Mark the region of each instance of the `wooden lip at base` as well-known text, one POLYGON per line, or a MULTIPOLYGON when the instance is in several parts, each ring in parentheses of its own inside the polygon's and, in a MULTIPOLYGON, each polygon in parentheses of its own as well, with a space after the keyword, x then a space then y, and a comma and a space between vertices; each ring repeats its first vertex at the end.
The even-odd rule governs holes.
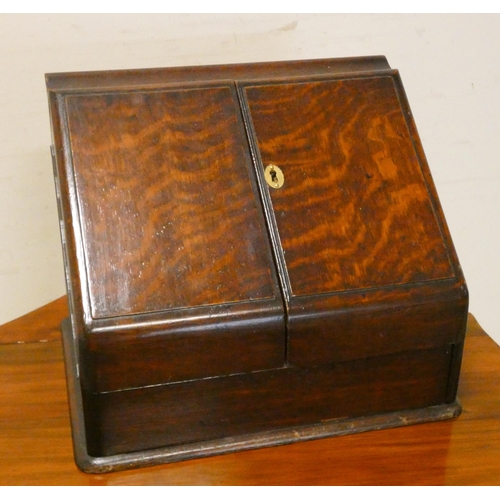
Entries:
POLYGON ((81 390, 76 375, 75 353, 72 338, 70 321, 67 319, 62 322, 62 334, 68 391, 75 460, 76 464, 85 473, 103 473, 175 462, 259 448, 290 444, 297 442, 391 428, 455 418, 461 414, 461 407, 458 401, 448 404, 410 410, 392 412, 385 414, 354 418, 338 419, 322 423, 250 434, 202 442, 158 448, 150 450, 120 454, 106 457, 91 457, 87 452, 81 390))

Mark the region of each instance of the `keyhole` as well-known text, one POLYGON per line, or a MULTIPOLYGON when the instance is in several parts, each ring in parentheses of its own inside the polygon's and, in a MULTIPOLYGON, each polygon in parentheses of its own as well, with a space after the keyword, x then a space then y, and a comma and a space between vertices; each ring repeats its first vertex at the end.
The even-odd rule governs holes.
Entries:
POLYGON ((276 172, 273 167, 273 169, 270 170, 270 173, 272 181, 274 184, 278 184, 279 182, 278 177, 276 172))
POLYGON ((284 183, 284 177, 283 173, 279 167, 273 164, 269 164, 265 169, 264 174, 266 182, 270 187, 274 189, 278 189, 282 187, 284 183))

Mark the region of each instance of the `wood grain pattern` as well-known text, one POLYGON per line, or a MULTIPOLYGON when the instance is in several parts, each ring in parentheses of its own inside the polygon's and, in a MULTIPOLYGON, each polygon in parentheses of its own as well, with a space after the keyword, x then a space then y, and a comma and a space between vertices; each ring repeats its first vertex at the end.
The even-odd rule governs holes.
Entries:
POLYGON ((86 445, 93 456, 139 453, 138 460, 164 446, 189 446, 200 450, 208 440, 235 439, 261 432, 291 431, 294 426, 321 425, 325 421, 442 406, 455 402, 467 312, 467 291, 398 75, 379 58, 325 62, 292 63, 287 75, 285 63, 221 67, 216 81, 199 83, 214 78, 217 68, 192 68, 48 77, 54 128, 56 169, 60 184, 61 214, 71 297, 73 330, 66 327, 65 344, 79 349, 66 357, 79 360, 68 376, 80 380, 69 393, 78 395, 81 382, 84 414, 75 433, 87 432, 86 445), (270 192, 262 181, 262 167, 272 161, 285 172, 284 188, 270 192), (236 81, 221 81, 230 74, 236 81))
POLYGON ((106 93, 90 89, 82 93, 49 93, 55 144, 54 153, 66 269, 75 335, 79 340, 80 371, 84 386, 90 391, 110 391, 182 380, 280 367, 285 363, 284 311, 250 157, 234 85, 228 82, 185 88, 106 93))
POLYGON ((7 344, 37 342, 45 342, 55 340, 60 340, 61 336, 60 326, 61 318, 67 317, 69 313, 67 301, 67 297, 63 296, 42 307, 28 314, 0 326, 0 344, 7 344))
POLYGON ((287 360, 291 365, 304 366, 386 354, 411 349, 419 349, 463 341, 468 303, 468 294, 404 92, 397 71, 382 71, 331 78, 298 78, 282 81, 241 82, 239 88, 248 132, 253 150, 270 232, 275 242, 274 249, 287 307, 287 360), (270 163, 280 166, 286 181, 281 189, 269 189, 263 181, 262 170, 270 163))
POLYGON ((97 333, 90 338, 82 357, 86 365, 93 368, 86 376, 85 387, 94 392, 113 391, 167 383, 283 367, 285 363, 285 337, 283 315, 263 307, 246 313, 244 320, 232 319, 229 312, 222 319, 219 313, 210 318, 205 315, 187 319, 179 325, 168 325, 164 327, 135 329, 123 333, 115 330, 97 333))
POLYGON ((92 313, 94 318, 275 297, 264 237, 248 172, 249 159, 234 97, 230 87, 215 87, 151 92, 142 92, 67 96, 66 102, 75 177, 83 231, 92 313))
MULTIPOLYGON (((498 485, 500 476, 500 349, 483 331, 470 315, 459 394, 464 411, 458 419, 300 443, 291 445, 243 452, 136 470, 97 475, 84 474, 77 469, 73 460, 61 344, 59 340, 41 343, 0 346, 0 470, 0 485, 498 485)), ((33 327, 60 323, 65 313, 54 315, 50 305, 35 313, 33 327)), ((30 324, 31 314, 23 318, 23 324, 30 324)))
POLYGON ((441 345, 462 343, 465 333, 468 308, 468 295, 459 282, 436 286, 429 284, 418 286, 396 287, 330 295, 325 294, 314 297, 314 307, 311 306, 311 297, 301 297, 293 299, 288 312, 288 343, 287 358, 289 363, 298 366, 304 366, 381 355, 408 350, 424 349, 441 345))
POLYGON ((388 76, 302 83, 263 84, 245 87, 245 93, 263 165, 277 164, 286 175, 283 189, 269 189, 293 297, 298 296, 419 282, 454 277, 453 271, 432 205, 392 78, 388 76))

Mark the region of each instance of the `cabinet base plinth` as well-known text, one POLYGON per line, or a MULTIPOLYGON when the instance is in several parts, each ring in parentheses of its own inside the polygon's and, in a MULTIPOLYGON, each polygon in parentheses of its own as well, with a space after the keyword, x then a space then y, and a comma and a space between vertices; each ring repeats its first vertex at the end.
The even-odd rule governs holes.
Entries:
POLYGON ((180 444, 124 453, 118 453, 108 456, 92 456, 88 452, 81 388, 76 374, 75 354, 69 322, 65 321, 62 325, 67 377, 75 460, 81 470, 88 473, 103 473, 175 462, 259 448, 290 444, 297 442, 391 428, 448 419, 456 417, 461 413, 461 405, 456 401, 450 404, 443 404, 419 408, 353 418, 339 418, 312 424, 286 427, 185 444, 180 444))

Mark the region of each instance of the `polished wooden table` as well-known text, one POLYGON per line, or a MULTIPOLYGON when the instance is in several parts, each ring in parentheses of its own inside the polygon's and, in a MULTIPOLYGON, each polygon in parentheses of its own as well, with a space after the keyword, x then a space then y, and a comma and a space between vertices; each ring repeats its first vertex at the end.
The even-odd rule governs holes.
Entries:
POLYGON ((99 475, 84 474, 76 468, 73 459, 59 323, 67 314, 66 298, 62 298, 0 327, 0 485, 471 485, 500 484, 500 349, 484 332, 470 314, 459 392, 459 397, 464 410, 458 419, 288 445, 135 470, 99 475))

